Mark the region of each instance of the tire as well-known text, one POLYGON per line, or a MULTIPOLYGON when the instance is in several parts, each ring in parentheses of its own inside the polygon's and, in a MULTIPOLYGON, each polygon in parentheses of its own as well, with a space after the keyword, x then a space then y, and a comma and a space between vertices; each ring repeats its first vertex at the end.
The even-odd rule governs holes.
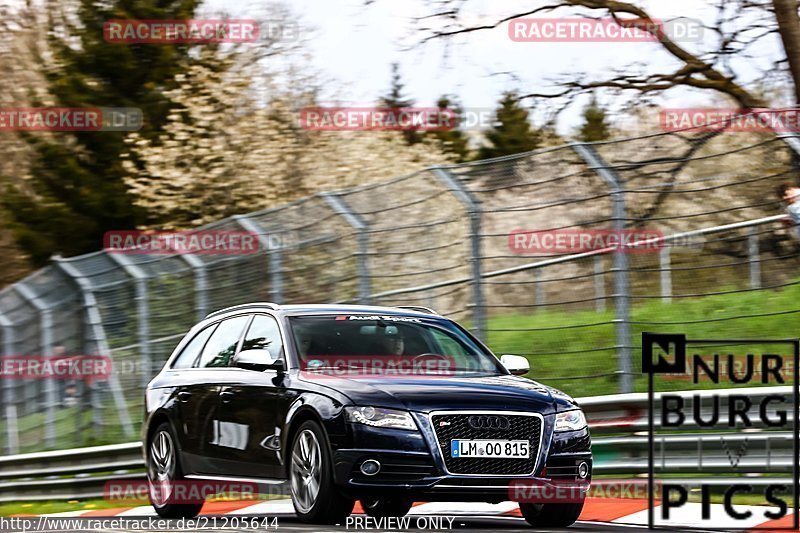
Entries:
POLYGON ((531 526, 538 527, 568 527, 574 524, 578 520, 584 505, 584 501, 577 503, 542 504, 520 503, 519 506, 523 517, 531 526))
POLYGON ((372 500, 368 499, 364 499, 360 500, 365 513, 370 516, 378 518, 387 517, 401 517, 407 515, 414 503, 404 498, 381 498, 372 500))
POLYGON ((147 465, 148 493, 151 504, 159 516, 165 518, 194 518, 199 514, 204 502, 176 502, 173 483, 183 481, 184 477, 181 468, 177 446, 177 441, 171 427, 168 423, 161 423, 153 433, 147 444, 147 465))
POLYGON ((356 500, 343 497, 334 483, 331 451, 321 427, 315 421, 305 421, 298 429, 293 438, 289 459, 289 477, 292 502, 299 520, 306 523, 321 524, 341 524, 351 513, 356 500))

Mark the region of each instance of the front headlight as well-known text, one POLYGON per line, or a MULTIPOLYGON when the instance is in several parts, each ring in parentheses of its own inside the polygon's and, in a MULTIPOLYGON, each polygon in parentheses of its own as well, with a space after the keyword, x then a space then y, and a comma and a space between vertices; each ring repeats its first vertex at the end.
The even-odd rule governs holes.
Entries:
POLYGON ((404 411, 366 406, 367 407, 355 406, 345 407, 346 420, 352 422, 374 427, 398 429, 411 430, 417 430, 417 426, 410 414, 404 411))
POLYGON ((580 409, 577 409, 559 413, 556 415, 555 432, 564 431, 576 431, 585 428, 587 424, 584 414, 580 409))

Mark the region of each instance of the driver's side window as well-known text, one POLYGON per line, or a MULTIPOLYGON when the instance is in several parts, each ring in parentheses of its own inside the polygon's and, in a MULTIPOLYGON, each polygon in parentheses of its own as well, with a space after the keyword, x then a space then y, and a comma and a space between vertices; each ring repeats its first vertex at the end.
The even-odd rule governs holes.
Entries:
POLYGON ((228 319, 220 323, 216 330, 207 343, 204 349, 197 366, 201 368, 227 367, 231 358, 235 353, 242 331, 249 320, 249 316, 243 315, 228 319))
POLYGON ((241 350, 247 350, 256 349, 263 350, 267 350, 270 354, 273 360, 281 359, 283 355, 283 345, 279 327, 276 320, 272 317, 267 315, 255 315, 246 335, 241 350))

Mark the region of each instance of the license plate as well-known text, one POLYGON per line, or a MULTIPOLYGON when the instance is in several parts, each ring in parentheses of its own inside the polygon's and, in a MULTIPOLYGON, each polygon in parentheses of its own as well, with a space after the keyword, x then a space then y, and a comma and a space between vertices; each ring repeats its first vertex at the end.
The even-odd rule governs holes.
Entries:
POLYGON ((530 445, 528 440, 469 440, 453 439, 451 442, 451 457, 458 458, 479 457, 517 459, 530 457, 530 445))

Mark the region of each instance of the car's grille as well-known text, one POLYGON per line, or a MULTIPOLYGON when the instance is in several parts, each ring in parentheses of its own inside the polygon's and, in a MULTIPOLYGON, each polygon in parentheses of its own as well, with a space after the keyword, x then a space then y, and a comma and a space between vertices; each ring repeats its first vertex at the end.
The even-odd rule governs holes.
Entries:
POLYGON ((434 414, 430 419, 438 439, 440 451, 448 471, 454 474, 513 475, 525 475, 533 473, 539 449, 541 426, 541 420, 538 416, 515 415, 504 415, 500 413, 485 413, 507 419, 509 423, 507 430, 475 429, 468 422, 473 413, 467 414, 434 414), (451 439, 530 440, 530 457, 525 459, 488 459, 483 457, 471 458, 451 458, 451 439))

